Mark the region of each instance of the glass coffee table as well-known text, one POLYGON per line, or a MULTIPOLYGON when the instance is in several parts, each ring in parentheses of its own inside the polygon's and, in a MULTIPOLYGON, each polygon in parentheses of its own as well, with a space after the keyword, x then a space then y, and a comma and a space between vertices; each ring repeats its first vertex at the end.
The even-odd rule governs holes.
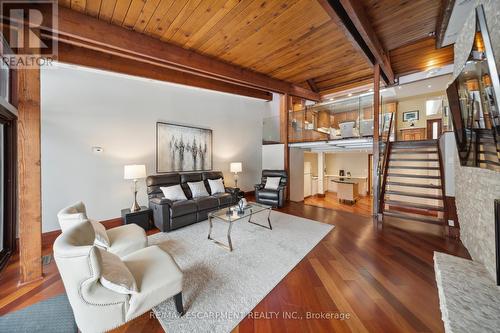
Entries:
POLYGON ((233 250, 231 238, 231 228, 233 223, 248 217, 248 222, 264 228, 272 230, 272 227, 270 219, 270 215, 272 210, 272 206, 265 205, 257 203, 252 202, 247 205, 242 212, 238 212, 239 209, 238 206, 233 206, 215 211, 208 214, 209 228, 208 239, 211 240, 218 245, 223 247, 231 251, 233 250), (213 219, 219 220, 228 223, 227 238, 229 244, 225 244, 212 238, 211 236, 213 225, 213 219), (267 216, 268 225, 263 225, 252 221, 252 216, 257 213, 263 212, 266 211, 268 215, 267 216))

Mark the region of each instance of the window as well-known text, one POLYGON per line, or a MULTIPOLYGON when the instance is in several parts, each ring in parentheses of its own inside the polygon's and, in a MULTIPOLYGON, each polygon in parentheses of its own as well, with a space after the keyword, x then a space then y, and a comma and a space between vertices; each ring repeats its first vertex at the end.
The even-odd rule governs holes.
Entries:
POLYGON ((440 99, 434 99, 432 100, 427 100, 426 103, 426 115, 429 116, 440 114, 442 111, 442 100, 440 99))

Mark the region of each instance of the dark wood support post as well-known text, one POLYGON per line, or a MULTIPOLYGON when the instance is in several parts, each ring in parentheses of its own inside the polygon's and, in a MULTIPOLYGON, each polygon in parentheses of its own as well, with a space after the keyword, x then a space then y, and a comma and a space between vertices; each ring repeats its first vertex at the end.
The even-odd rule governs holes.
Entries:
POLYGON ((20 283, 25 284, 42 278, 41 247, 41 159, 40 137, 41 133, 40 92, 40 68, 26 68, 20 67, 17 72, 18 94, 18 171, 19 227, 20 283))
POLYGON ((378 64, 374 66, 374 105, 373 109, 374 115, 374 121, 373 144, 373 168, 372 172, 373 176, 373 215, 378 218, 380 197, 379 198, 380 188, 380 180, 378 168, 380 156, 379 148, 380 132, 379 124, 380 120, 380 67, 378 64))
POLYGON ((291 96, 287 94, 282 94, 280 102, 280 140, 284 145, 284 169, 287 173, 289 177, 288 180, 288 184, 286 192, 286 200, 289 200, 290 186, 291 178, 290 180, 290 176, 289 159, 290 161, 289 152, 289 114, 291 103, 291 96))

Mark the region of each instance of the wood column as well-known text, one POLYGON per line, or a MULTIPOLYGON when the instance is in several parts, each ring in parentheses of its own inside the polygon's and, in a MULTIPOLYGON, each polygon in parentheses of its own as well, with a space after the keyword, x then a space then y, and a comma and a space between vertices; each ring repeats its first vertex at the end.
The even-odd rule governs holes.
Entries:
POLYGON ((374 114, 374 120, 373 143, 373 168, 372 172, 373 178, 373 215, 378 217, 380 199, 379 194, 379 175, 378 171, 379 157, 379 139, 380 131, 379 127, 380 119, 380 67, 377 63, 374 67, 374 106, 373 110, 374 114))
POLYGON ((42 278, 41 249, 41 166, 40 129, 41 125, 40 100, 40 68, 24 68, 20 67, 17 73, 18 95, 18 170, 19 226, 20 284, 28 283, 42 278))
POLYGON ((286 200, 289 200, 290 184, 291 181, 290 176, 289 160, 290 162, 289 149, 289 113, 291 105, 291 96, 287 94, 281 94, 280 97, 280 140, 284 145, 284 169, 288 175, 288 184, 286 192, 286 200))

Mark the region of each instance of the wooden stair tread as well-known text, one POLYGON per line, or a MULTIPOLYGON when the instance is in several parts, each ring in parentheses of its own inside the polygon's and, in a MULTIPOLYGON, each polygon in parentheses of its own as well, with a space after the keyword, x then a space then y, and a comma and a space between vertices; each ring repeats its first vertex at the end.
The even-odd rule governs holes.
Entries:
POLYGON ((389 194, 403 196, 414 197, 432 199, 441 200, 443 199, 442 195, 429 194, 425 193, 418 193, 402 191, 392 190, 387 190, 386 189, 385 194, 389 194))
POLYGON ((426 150, 428 151, 422 150, 399 150, 391 149, 391 156, 394 155, 399 154, 397 155, 406 154, 411 154, 415 155, 422 154, 436 154, 439 152, 436 150, 426 150))
POLYGON ((417 166, 403 166, 393 165, 389 164, 389 169, 402 169, 421 170, 440 170, 440 168, 438 167, 417 166))
POLYGON ((423 204, 408 202, 393 200, 385 200, 384 203, 391 206, 403 207, 421 209, 429 210, 434 211, 444 211, 444 207, 442 206, 431 205, 427 204, 423 204))
POLYGON ((441 179, 441 177, 439 176, 423 175, 405 174, 392 173, 388 173, 387 176, 390 177, 394 177, 411 178, 430 179, 441 179))
POLYGON ((437 140, 417 140, 413 141, 396 141, 391 144, 396 147, 405 146, 410 146, 414 147, 419 146, 433 146, 437 145, 437 140))
POLYGON ((441 185, 425 184, 406 183, 404 182, 396 182, 388 181, 386 185, 399 186, 415 187, 422 188, 437 189, 441 189, 441 185))
POLYGON ((443 219, 430 216, 426 216, 417 214, 398 212, 400 211, 394 211, 388 210, 383 213, 386 216, 388 216, 401 219, 418 221, 433 224, 439 225, 443 225, 445 222, 443 219))
POLYGON ((392 158, 392 157, 388 160, 396 162, 435 162, 439 162, 439 160, 438 159, 426 158, 392 158))

